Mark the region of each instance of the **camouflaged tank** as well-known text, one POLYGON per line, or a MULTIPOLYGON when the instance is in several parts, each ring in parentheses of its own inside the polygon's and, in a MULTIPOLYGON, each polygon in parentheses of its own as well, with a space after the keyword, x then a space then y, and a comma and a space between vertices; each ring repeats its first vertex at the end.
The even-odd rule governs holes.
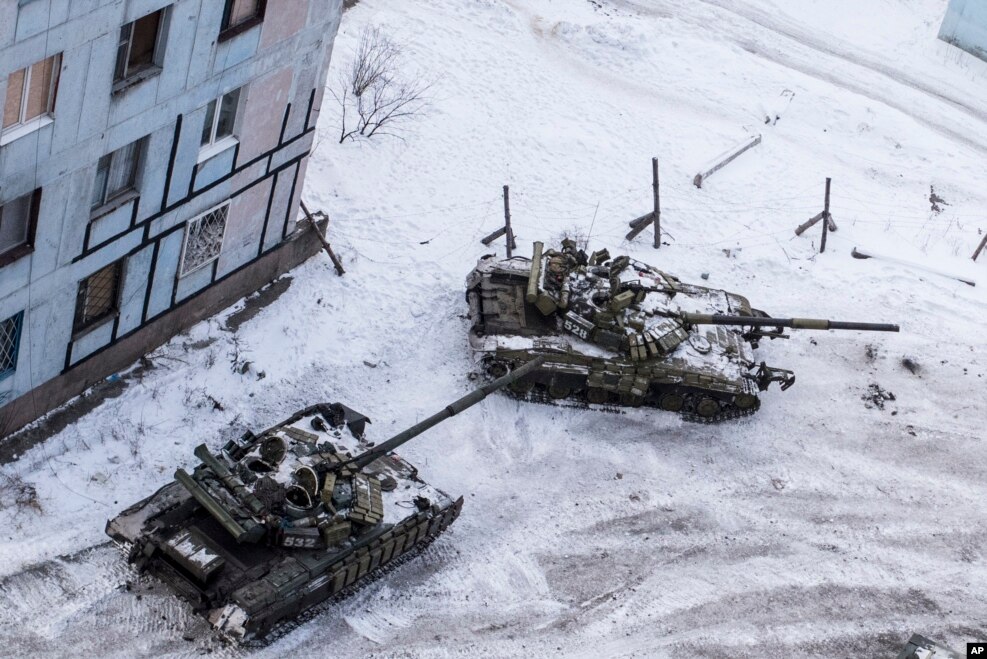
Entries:
POLYGON ((897 659, 962 659, 963 655, 938 644, 919 634, 913 634, 908 642, 899 654, 897 659))
MULTIPOLYGON (((339 403, 313 405, 258 435, 248 432, 240 440, 227 443, 216 455, 202 444, 193 451, 201 463, 190 473, 178 468, 174 481, 109 521, 105 532, 128 551, 129 562, 163 580, 226 637, 240 642, 261 640, 273 630, 287 630, 297 618, 321 603, 348 595, 362 583, 418 553, 458 518, 463 503, 420 480, 416 469, 391 451, 429 428, 479 402, 490 393, 527 374, 523 368, 474 391, 411 428, 376 446, 364 440, 367 417, 339 403)), ((528 362, 533 371, 541 362, 528 362)))
POLYGON ((482 369, 496 378, 542 354, 548 358, 543 365, 511 387, 515 396, 542 402, 563 401, 609 407, 646 405, 678 413, 690 421, 715 422, 754 413, 760 406, 759 393, 776 381, 784 391, 794 383, 794 373, 755 361, 754 352, 762 338, 785 338, 783 327, 818 330, 837 329, 898 332, 898 325, 841 322, 816 319, 772 318, 736 293, 681 282, 676 277, 623 255, 613 259, 605 249, 588 255, 567 239, 560 250, 544 250, 542 242, 535 242, 533 258, 499 259, 493 255, 482 257, 466 281, 471 326, 469 336, 471 346, 482 358, 482 369))

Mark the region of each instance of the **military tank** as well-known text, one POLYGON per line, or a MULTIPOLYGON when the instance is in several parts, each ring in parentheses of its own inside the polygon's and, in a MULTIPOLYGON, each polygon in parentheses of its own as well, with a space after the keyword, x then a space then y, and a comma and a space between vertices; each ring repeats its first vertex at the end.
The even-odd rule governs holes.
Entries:
POLYGON ((925 637, 919 634, 913 634, 905 646, 898 655, 897 659, 960 659, 964 656, 932 641, 925 637))
POLYGON ((802 318, 773 318, 736 293, 682 282, 674 276, 626 256, 611 257, 606 249, 588 254, 570 240, 564 240, 560 250, 545 250, 542 242, 534 242, 533 258, 483 256, 466 280, 470 322, 469 341, 487 375, 498 378, 540 355, 547 361, 510 387, 512 394, 523 399, 620 411, 625 406, 649 406, 680 414, 687 420, 711 423, 753 414, 760 407, 760 393, 777 381, 783 391, 795 383, 795 373, 756 361, 753 352, 763 339, 789 338, 783 329, 898 331, 898 325, 834 321, 802 318))
POLYGON ((127 551, 129 562, 165 582, 224 636, 238 642, 260 642, 317 605, 343 597, 371 578, 419 553, 458 517, 463 503, 422 481, 413 466, 391 452, 431 427, 481 401, 486 395, 519 379, 541 364, 535 359, 513 373, 482 386, 433 415, 376 446, 365 440, 367 417, 339 403, 320 404, 301 410, 283 422, 256 435, 249 432, 213 453, 203 443, 193 451, 201 463, 190 473, 179 467, 172 482, 107 522, 106 533, 127 551))

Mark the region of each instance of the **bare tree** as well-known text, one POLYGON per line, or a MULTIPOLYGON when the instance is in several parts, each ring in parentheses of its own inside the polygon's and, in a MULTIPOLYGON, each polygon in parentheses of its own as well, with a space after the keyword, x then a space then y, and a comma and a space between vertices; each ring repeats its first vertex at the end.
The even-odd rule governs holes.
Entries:
POLYGON ((360 136, 368 138, 378 135, 397 135, 394 130, 402 121, 424 114, 428 105, 427 94, 432 84, 419 75, 408 78, 401 73, 401 49, 378 27, 367 26, 362 33, 359 45, 349 70, 341 75, 331 92, 341 107, 341 120, 340 143, 360 136), (356 115, 355 123, 348 124, 348 113, 351 109, 356 115))

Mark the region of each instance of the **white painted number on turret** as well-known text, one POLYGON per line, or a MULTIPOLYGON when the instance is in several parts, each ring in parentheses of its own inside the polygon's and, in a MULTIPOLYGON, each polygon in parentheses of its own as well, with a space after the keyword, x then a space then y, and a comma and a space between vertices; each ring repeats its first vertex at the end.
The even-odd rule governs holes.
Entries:
POLYGON ((564 329, 569 332, 583 339, 588 339, 588 331, 585 329, 575 324, 572 320, 567 318, 564 322, 564 329))

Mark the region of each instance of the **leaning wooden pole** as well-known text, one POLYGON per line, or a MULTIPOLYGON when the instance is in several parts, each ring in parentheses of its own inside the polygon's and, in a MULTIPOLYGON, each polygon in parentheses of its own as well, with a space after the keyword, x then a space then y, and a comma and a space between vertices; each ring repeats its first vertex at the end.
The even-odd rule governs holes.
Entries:
POLYGON ((826 181, 824 207, 823 214, 822 231, 820 247, 820 254, 825 252, 827 237, 829 229, 829 218, 831 178, 827 177, 826 181))
POLYGON ((975 262, 983 250, 987 247, 987 233, 981 241, 973 254, 972 259, 975 262))
POLYGON ((312 213, 307 208, 303 201, 300 204, 301 208, 305 214, 307 219, 326 252, 330 258, 339 277, 346 273, 340 261, 333 251, 327 240, 319 228, 317 223, 312 213))

